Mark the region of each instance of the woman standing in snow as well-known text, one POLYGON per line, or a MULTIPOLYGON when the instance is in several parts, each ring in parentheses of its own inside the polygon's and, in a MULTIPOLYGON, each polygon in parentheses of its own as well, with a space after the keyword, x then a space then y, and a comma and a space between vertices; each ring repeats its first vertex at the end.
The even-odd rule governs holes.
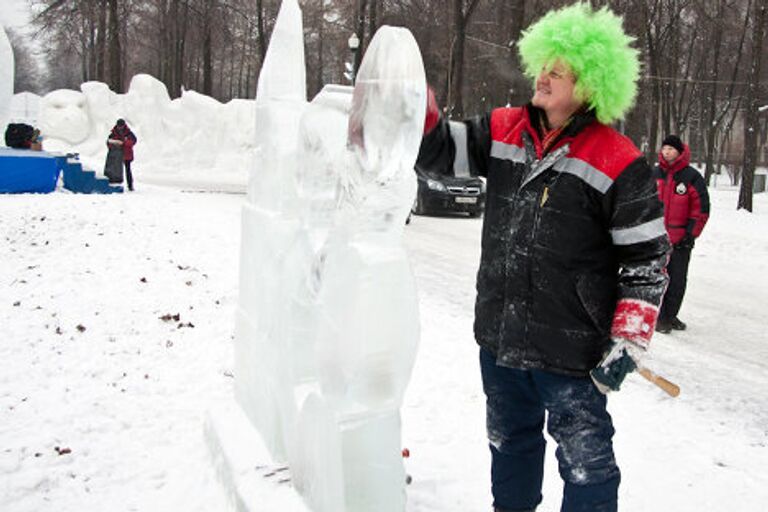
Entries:
POLYGON ((492 458, 491 483, 496 512, 532 512, 541 501, 545 449, 544 424, 558 445, 556 453, 564 486, 561 512, 616 512, 620 474, 612 448, 614 428, 606 407, 606 392, 618 389, 625 376, 636 368, 650 342, 666 282, 665 267, 669 245, 663 221, 663 212, 649 165, 632 142, 608 125, 627 113, 635 98, 639 66, 637 51, 631 48, 620 18, 606 8, 595 11, 585 2, 548 13, 525 32, 518 45, 525 71, 536 87, 531 103, 521 108, 500 108, 456 126, 441 117, 431 90, 424 135, 417 165, 435 173, 451 169, 456 153, 468 154, 471 173, 487 177, 487 201, 483 227, 481 259, 477 277, 474 333, 480 348, 480 365, 486 401, 486 424, 492 458), (454 138, 451 130, 457 130, 467 135, 454 138))
MULTIPOLYGON (((133 146, 137 143, 137 139, 135 135, 130 129, 127 124, 123 119, 118 119, 111 131, 107 141, 107 145, 110 150, 115 149, 122 149, 122 158, 125 168, 126 178, 129 191, 133 191, 133 179, 131 165, 134 157, 133 152, 133 146)), ((121 176, 120 182, 123 180, 121 176)))

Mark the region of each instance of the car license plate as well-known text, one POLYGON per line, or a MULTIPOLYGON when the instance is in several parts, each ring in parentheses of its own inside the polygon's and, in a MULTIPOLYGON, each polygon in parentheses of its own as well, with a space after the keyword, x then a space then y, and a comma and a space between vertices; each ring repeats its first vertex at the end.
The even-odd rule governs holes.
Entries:
POLYGON ((456 197, 455 200, 456 203, 473 204, 477 203, 477 197, 456 197))

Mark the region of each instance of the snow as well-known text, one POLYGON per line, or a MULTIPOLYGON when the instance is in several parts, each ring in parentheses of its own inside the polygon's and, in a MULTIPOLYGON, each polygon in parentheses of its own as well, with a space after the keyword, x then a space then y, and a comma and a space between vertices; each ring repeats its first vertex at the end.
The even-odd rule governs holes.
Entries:
MULTIPOLYGON (((65 194, 6 196, 0 202, 0 260, 0 319, 5 335, 0 343, 0 509, 6 512, 172 510, 207 511, 234 510, 216 477, 203 435, 204 415, 233 395, 233 321, 237 298, 240 212, 244 195, 193 193, 188 189, 162 188, 140 183, 133 195, 91 196, 65 194), (162 321, 167 314, 179 314, 179 320, 162 321), (54 447, 72 452, 59 455, 54 447)), ((616 452, 624 476, 619 498, 624 511, 650 510, 751 512, 762 509, 768 495, 768 346, 765 327, 768 299, 768 195, 755 195, 755 214, 735 210, 737 188, 712 189, 712 217, 692 256, 688 293, 681 313, 690 329, 653 338, 647 366, 682 386, 680 398, 671 399, 635 374, 608 401, 617 429, 616 452)), ((404 232, 420 295, 421 345, 403 407, 403 443, 412 453, 405 466, 413 478, 408 494, 408 512, 452 512, 489 509, 489 456, 484 434, 484 406, 476 347, 471 333, 475 275, 479 254, 481 220, 416 216, 404 232)), ((550 451, 541 512, 557 512, 561 485, 550 451)), ((284 498, 277 492, 260 495, 265 510, 283 510, 284 498)))

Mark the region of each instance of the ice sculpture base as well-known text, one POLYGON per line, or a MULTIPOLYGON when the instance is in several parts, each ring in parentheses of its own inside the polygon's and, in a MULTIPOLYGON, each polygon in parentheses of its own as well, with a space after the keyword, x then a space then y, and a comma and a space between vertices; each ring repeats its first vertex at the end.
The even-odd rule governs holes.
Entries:
POLYGON ((285 466, 274 462, 258 432, 248 420, 238 405, 233 401, 222 404, 207 413, 205 428, 205 436, 218 476, 231 498, 238 512, 310 512, 308 508, 290 481, 290 475, 285 466))

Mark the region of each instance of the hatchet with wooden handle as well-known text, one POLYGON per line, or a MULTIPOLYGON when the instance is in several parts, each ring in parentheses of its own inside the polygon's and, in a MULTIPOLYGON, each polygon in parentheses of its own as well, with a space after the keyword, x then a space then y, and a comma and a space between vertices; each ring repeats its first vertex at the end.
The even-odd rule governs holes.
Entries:
POLYGON ((648 369, 640 366, 637 371, 647 380, 659 387, 666 393, 672 397, 676 397, 680 394, 680 390, 679 386, 660 376, 648 369))

